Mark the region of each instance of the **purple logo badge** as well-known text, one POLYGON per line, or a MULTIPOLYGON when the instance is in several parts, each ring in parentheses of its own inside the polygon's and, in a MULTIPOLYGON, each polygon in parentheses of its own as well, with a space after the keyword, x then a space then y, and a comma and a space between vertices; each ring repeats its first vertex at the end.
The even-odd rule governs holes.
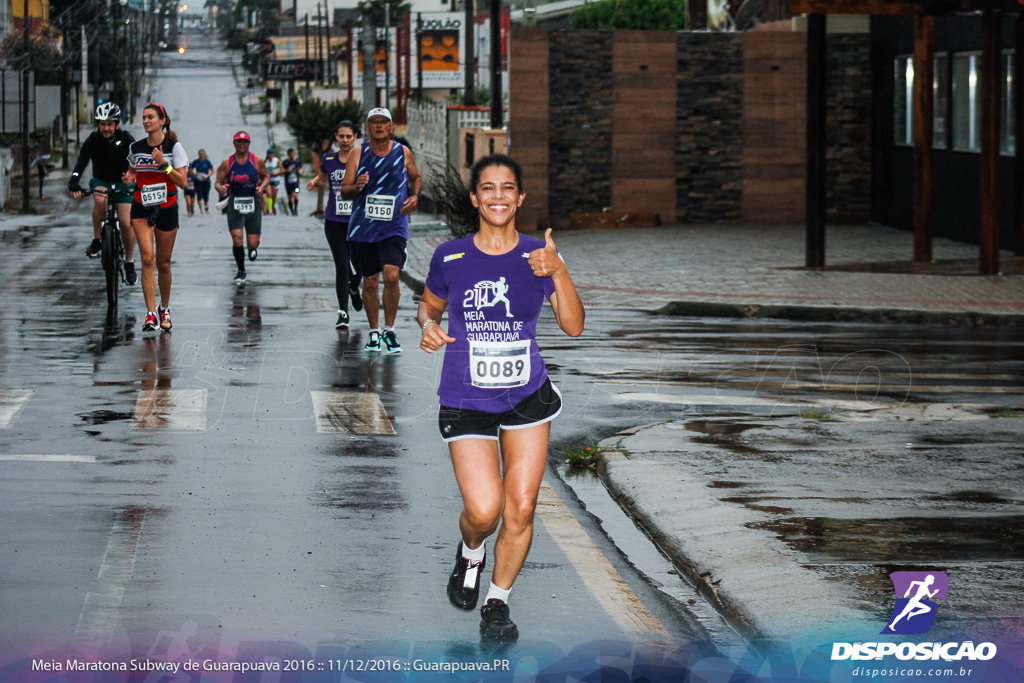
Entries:
POLYGON ((896 596, 896 602, 890 622, 880 634, 895 634, 912 635, 925 633, 933 626, 938 604, 933 600, 946 600, 949 578, 945 573, 940 571, 903 571, 890 573, 896 596))

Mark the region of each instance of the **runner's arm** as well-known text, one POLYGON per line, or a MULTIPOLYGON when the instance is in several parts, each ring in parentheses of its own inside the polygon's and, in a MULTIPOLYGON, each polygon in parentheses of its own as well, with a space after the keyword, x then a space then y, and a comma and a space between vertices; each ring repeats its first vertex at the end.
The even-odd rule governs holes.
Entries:
POLYGON ((226 183, 230 160, 230 158, 224 160, 217 169, 217 175, 215 183, 215 188, 219 194, 227 194, 228 190, 226 183))
POLYGON ((558 253, 549 228, 545 234, 545 247, 530 253, 529 263, 536 277, 551 277, 555 290, 549 297, 559 327, 568 335, 574 337, 580 336, 584 330, 585 310, 566 266, 558 253))
POLYGON ((261 181, 256 190, 257 195, 264 195, 270 183, 270 175, 264 161, 258 157, 254 157, 258 174, 261 181))
POLYGON ((420 301, 417 313, 417 320, 421 327, 422 334, 420 347, 428 353, 432 353, 441 348, 446 344, 455 342, 454 338, 448 335, 445 329, 440 326, 441 318, 447 307, 447 300, 439 298, 425 287, 420 301))
POLYGON ((341 184, 340 193, 343 199, 350 200, 354 199, 369 181, 369 174, 365 173, 357 177, 356 175, 361 157, 361 147, 354 147, 346 160, 346 171, 341 184))
POLYGON ((415 162, 415 158, 410 149, 403 145, 407 178, 407 187, 411 190, 408 194, 401 211, 404 216, 415 211, 418 206, 420 194, 422 187, 422 179, 415 162))

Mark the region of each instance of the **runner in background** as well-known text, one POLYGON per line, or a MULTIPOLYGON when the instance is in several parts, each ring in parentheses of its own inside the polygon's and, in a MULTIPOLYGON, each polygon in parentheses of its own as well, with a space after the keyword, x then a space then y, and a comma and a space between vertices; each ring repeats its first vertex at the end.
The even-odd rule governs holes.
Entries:
POLYGON ((220 164, 217 170, 215 188, 220 195, 225 195, 228 228, 232 239, 232 252, 237 268, 235 284, 245 284, 247 277, 245 262, 245 247, 248 246, 249 261, 255 261, 261 238, 262 214, 260 198, 266 193, 270 180, 267 169, 262 159, 250 152, 251 137, 243 130, 234 135, 233 144, 236 152, 220 164), (243 243, 243 229, 246 234, 243 243))
POLYGON ((295 149, 289 147, 286 158, 281 161, 281 167, 285 180, 284 182, 287 200, 288 212, 293 216, 297 215, 299 199, 300 183, 303 167, 302 161, 297 157, 295 149))

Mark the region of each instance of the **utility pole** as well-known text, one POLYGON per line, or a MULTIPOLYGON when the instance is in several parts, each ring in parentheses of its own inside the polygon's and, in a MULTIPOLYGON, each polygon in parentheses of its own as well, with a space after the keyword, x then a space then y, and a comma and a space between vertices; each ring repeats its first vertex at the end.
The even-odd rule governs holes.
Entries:
POLYGON ((474 0, 463 0, 464 4, 465 44, 465 64, 464 105, 469 106, 476 106, 475 96, 474 73, 475 62, 474 53, 474 0))
POLYGON ((422 51, 422 14, 418 12, 417 15, 417 34, 416 32, 417 46, 416 50, 417 56, 417 101, 422 103, 423 95, 423 74, 422 51))
POLYGON ((363 11, 361 32, 362 40, 363 66, 362 70, 363 86, 363 103, 364 109, 368 110, 376 106, 376 50, 375 29, 370 11, 363 11))
POLYGON ((384 48, 385 70, 384 106, 390 109, 390 64, 391 60, 390 41, 390 4, 385 0, 385 33, 384 48))
MULTIPOLYGON (((305 58, 308 66, 308 64, 310 57, 310 42, 309 19, 308 11, 305 15, 305 58)), ((310 86, 310 81, 307 75, 306 84, 306 89, 309 90, 310 86)))
POLYGON ((21 100, 22 108, 21 114, 22 132, 23 172, 22 195, 22 210, 27 213, 30 208, 30 182, 29 137, 29 73, 32 63, 30 49, 30 41, 29 32, 30 28, 29 5, 29 0, 24 0, 23 29, 22 86, 21 100))
POLYGON ((501 0, 491 0, 490 29, 491 53, 490 57, 491 67, 491 93, 490 116, 491 129, 500 129, 503 123, 502 100, 502 78, 501 45, 500 37, 501 33, 501 0))

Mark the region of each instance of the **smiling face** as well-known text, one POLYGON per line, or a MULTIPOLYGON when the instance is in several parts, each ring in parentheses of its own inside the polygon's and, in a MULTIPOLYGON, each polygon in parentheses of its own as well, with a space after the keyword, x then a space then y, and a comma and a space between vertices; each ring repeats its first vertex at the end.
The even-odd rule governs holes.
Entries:
POLYGON ((352 150, 356 138, 353 130, 347 126, 340 126, 335 135, 335 139, 339 145, 339 153, 346 154, 352 150))
POLYGON ((525 198, 525 194, 521 192, 512 169, 502 165, 494 165, 481 170, 479 183, 470 194, 471 202, 479 210, 482 223, 499 228, 514 224, 514 218, 517 210, 525 198))
POLYGON ((106 139, 111 139, 115 133, 118 125, 116 121, 98 121, 98 128, 101 135, 106 139))

